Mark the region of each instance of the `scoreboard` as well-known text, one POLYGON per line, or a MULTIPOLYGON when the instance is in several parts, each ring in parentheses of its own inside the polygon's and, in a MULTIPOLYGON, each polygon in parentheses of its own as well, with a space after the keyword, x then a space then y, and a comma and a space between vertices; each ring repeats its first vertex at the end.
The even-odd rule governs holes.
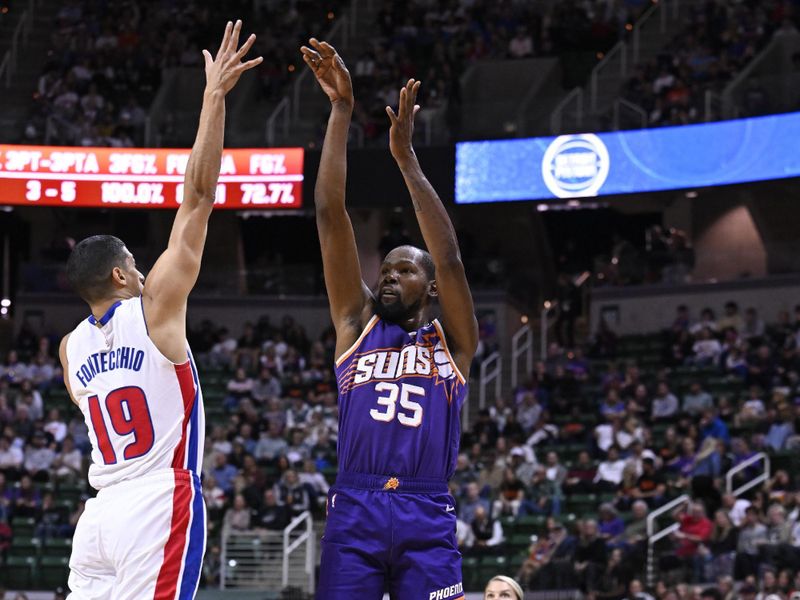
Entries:
MULTIPOLYGON (((190 149, 114 148, 0 145, 0 205, 155 208, 177 208, 183 200, 185 173, 190 153, 190 149)), ((215 198, 215 209, 258 210, 296 209, 302 207, 303 165, 304 153, 302 148, 266 148, 224 150, 215 198)))

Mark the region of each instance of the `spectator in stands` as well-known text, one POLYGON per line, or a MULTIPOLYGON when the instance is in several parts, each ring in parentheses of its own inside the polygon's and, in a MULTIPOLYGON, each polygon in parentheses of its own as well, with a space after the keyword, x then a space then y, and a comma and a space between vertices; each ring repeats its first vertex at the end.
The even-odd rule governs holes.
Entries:
POLYGON ((781 398, 777 406, 777 418, 771 425, 764 439, 764 445, 775 451, 779 451, 784 449, 790 437, 795 434, 795 428, 793 412, 788 404, 781 398))
POLYGON ((54 450, 48 444, 44 432, 37 430, 32 437, 31 444, 26 447, 24 467, 26 472, 36 481, 48 481, 50 474, 50 469, 56 457, 54 450))
POLYGON ((471 527, 474 538, 474 542, 470 550, 470 554, 480 556, 500 553, 504 539, 503 529, 499 519, 491 518, 488 511, 482 506, 478 506, 475 510, 471 527))
POLYGON ((722 353, 722 346, 717 338, 713 337, 712 331, 708 328, 704 328, 700 333, 692 348, 693 356, 691 362, 700 366, 710 366, 715 365, 722 353))
POLYGON ((274 376, 269 368, 261 368, 258 378, 253 383, 250 393, 251 397, 259 404, 264 405, 267 401, 281 396, 282 389, 279 381, 274 376))
POLYGON ((607 562, 608 554, 605 542, 599 535, 597 521, 588 518, 579 525, 579 536, 574 556, 574 570, 580 584, 580 589, 585 593, 591 594, 597 589, 597 585, 607 562))
POLYGON ((660 567, 665 570, 672 570, 686 566, 692 566, 699 552, 700 545, 706 543, 710 537, 713 529, 713 524, 706 516, 705 508, 701 502, 693 501, 681 506, 673 512, 673 517, 680 525, 679 529, 672 534, 672 538, 675 544, 674 555, 665 555, 660 561, 660 567))
POLYGON ((642 459, 642 474, 637 478, 635 486, 628 493, 629 497, 636 500, 643 500, 652 508, 656 508, 663 503, 667 489, 665 477, 661 471, 657 470, 654 458, 648 457, 642 459))
POLYGON ((595 489, 596 493, 615 493, 622 482, 625 465, 625 461, 619 457, 619 449, 615 446, 609 447, 606 459, 598 465, 597 472, 594 479, 595 489))
POLYGON ((699 438, 701 442, 710 437, 721 440, 727 444, 730 440, 730 435, 728 427, 722 418, 721 419, 716 409, 712 407, 703 410, 701 418, 699 422, 700 430, 699 438))
POLYGON ((280 424, 273 420, 269 422, 269 429, 263 432, 255 448, 254 455, 258 461, 272 462, 280 456, 285 454, 288 448, 288 444, 281 433, 280 424))
POLYGON ((703 390, 699 381, 694 381, 691 385, 688 393, 684 396, 683 403, 683 411, 694 416, 709 408, 713 408, 713 400, 710 394, 703 390))
POLYGON ((57 453, 51 465, 56 479, 70 483, 74 483, 82 474, 82 456, 80 451, 75 446, 72 436, 67 436, 63 440, 60 452, 57 453))
POLYGON ((550 515, 551 514, 557 515, 560 511, 561 495, 561 491, 554 481, 547 478, 546 473, 546 468, 542 465, 538 465, 535 470, 532 479, 525 489, 524 498, 518 512, 519 516, 530 514, 550 515))
POLYGON ((228 463, 228 455, 224 453, 218 452, 214 455, 214 468, 210 471, 219 486, 225 493, 226 495, 230 495, 233 490, 234 479, 238 473, 237 468, 228 463))
POLYGON ((597 471, 595 466, 588 451, 581 451, 578 456, 577 460, 567 472, 563 487, 565 494, 587 494, 592 492, 594 488, 594 479, 597 471))
POLYGON ((293 469, 289 469, 284 474, 281 480, 277 486, 279 502, 285 506, 291 518, 295 517, 310 509, 310 501, 308 491, 299 480, 297 473, 293 469))
POLYGON ((279 504, 276 492, 272 489, 266 489, 263 494, 263 501, 257 511, 253 524, 258 529, 270 531, 282 531, 289 523, 289 515, 287 509, 284 505, 279 504))
POLYGON ((745 517, 739 532, 739 536, 737 544, 737 553, 735 561, 735 579, 741 580, 758 572, 760 548, 768 542, 767 533, 767 528, 759 521, 757 508, 750 506, 745 511, 745 517))
POLYGON ((246 502, 244 496, 240 494, 236 494, 231 508, 226 511, 223 522, 223 528, 242 531, 250 529, 251 523, 251 511, 246 502))
POLYGON ((730 328, 737 332, 741 332, 744 325, 744 321, 740 312, 739 307, 737 302, 731 300, 725 303, 724 308, 724 315, 717 321, 717 328, 720 332, 730 328))
POLYGON ((718 510, 715 514, 714 527, 706 543, 700 545, 694 560, 694 581, 713 581, 720 577, 732 575, 738 540, 738 530, 733 524, 727 513, 723 510, 718 510))
POLYGON ((755 308, 749 307, 745 312, 744 322, 741 329, 741 336, 746 340, 750 341, 751 343, 762 339, 765 334, 766 328, 764 322, 759 317, 755 308))
POLYGON ((679 412, 679 403, 677 398, 671 392, 666 382, 660 382, 657 389, 657 393, 653 400, 651 418, 655 421, 661 421, 671 419, 679 412))
POLYGON ((485 498, 481 497, 480 492, 480 488, 477 482, 471 482, 466 485, 466 491, 464 497, 458 504, 458 518, 470 526, 474 518, 475 512, 478 507, 483 507, 486 513, 490 513, 491 509, 489 501, 485 498))
POLYGON ((516 516, 519 511, 522 502, 524 498, 524 485, 516 475, 513 469, 509 468, 505 469, 502 483, 498 491, 498 495, 493 505, 492 515, 497 516, 516 516))
POLYGON ((10 496, 13 516, 36 518, 40 517, 42 497, 39 490, 34 486, 32 478, 26 474, 20 480, 19 487, 12 490, 10 496))
POLYGON ((599 508, 598 529, 600 537, 605 540, 608 545, 612 546, 614 541, 623 534, 625 528, 625 524, 614 507, 611 503, 602 503, 599 508))

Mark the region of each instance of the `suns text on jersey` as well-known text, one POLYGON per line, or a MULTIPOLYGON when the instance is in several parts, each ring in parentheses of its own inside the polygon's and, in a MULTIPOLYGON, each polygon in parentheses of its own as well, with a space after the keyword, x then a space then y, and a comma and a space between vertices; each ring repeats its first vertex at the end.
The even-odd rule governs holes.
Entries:
POLYGON ((389 380, 396 379, 404 375, 413 375, 430 376, 432 371, 432 360, 430 348, 422 346, 409 345, 400 350, 381 350, 362 355, 357 359, 356 370, 353 382, 359 384, 372 380, 389 380))
POLYGON ((143 350, 125 346, 113 350, 109 352, 97 353, 90 355, 83 365, 82 364, 75 374, 78 380, 85 386, 98 374, 119 369, 127 369, 135 371, 140 371, 143 362, 145 354, 143 350))

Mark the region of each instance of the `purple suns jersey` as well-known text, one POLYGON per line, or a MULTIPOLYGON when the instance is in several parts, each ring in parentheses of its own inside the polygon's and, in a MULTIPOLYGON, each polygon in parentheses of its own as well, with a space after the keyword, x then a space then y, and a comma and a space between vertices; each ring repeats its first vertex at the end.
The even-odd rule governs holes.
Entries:
POLYGON ((437 320, 411 333, 374 315, 354 345, 336 361, 336 373, 339 392, 339 421, 338 444, 339 468, 341 472, 443 480, 449 479, 454 471, 459 447, 460 431, 460 411, 467 394, 466 383, 449 352, 442 327, 437 320))

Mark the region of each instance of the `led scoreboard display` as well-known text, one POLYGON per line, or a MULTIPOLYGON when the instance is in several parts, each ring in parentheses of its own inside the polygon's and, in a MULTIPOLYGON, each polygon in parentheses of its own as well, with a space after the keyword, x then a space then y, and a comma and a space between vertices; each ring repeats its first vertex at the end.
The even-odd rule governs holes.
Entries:
MULTIPOLYGON (((100 207, 177 208, 183 200, 184 177, 190 153, 190 149, 149 149, 0 145, 0 205, 100 207)), ((266 149, 234 149, 224 151, 215 198, 215 209, 295 209, 302 206, 303 163, 303 148, 270 148, 266 149)))

